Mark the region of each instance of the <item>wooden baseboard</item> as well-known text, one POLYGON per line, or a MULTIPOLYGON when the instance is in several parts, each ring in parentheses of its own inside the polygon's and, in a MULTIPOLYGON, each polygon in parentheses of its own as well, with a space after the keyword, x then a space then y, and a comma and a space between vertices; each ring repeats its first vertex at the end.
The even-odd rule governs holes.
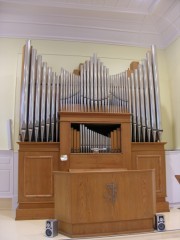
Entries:
POLYGON ((136 220, 138 219, 132 220, 119 221, 111 222, 105 222, 101 223, 101 222, 96 223, 80 224, 75 224, 67 223, 60 221, 59 226, 59 231, 60 233, 69 237, 79 237, 100 236, 104 236, 117 234, 130 233, 145 232, 149 232, 154 231, 153 224, 153 219, 148 218, 150 219, 146 219, 136 220))
POLYGON ((16 211, 16 220, 23 220, 40 219, 53 219, 54 217, 54 208, 44 208, 24 209, 26 208, 21 209, 17 208, 16 211))

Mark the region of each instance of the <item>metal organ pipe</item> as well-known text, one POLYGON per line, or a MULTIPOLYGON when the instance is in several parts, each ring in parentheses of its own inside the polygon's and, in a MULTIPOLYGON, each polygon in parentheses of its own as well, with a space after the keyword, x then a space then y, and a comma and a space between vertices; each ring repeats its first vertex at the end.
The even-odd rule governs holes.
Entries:
POLYGON ((34 114, 35 104, 34 106, 35 100, 34 102, 35 96, 35 88, 36 70, 36 59, 37 51, 34 49, 32 49, 31 63, 30 74, 30 84, 31 82, 29 89, 29 106, 28 111, 29 109, 28 122, 28 133, 29 141, 31 141, 34 127, 34 114))
POLYGON ((23 55, 23 71, 21 83, 21 93, 20 112, 20 139, 23 141, 27 140, 28 128, 27 124, 28 122, 28 106, 29 88, 29 81, 30 67, 31 49, 31 42, 32 41, 28 40, 24 48, 23 55))
POLYGON ((157 55, 156 46, 154 45, 151 46, 152 60, 153 75, 154 83, 155 99, 156 115, 157 127, 157 131, 158 135, 157 138, 160 142, 161 140, 162 131, 161 116, 160 101, 159 84, 158 72, 157 59, 157 55))
MULTIPOLYGON (((42 61, 42 56, 38 55, 36 50, 31 45, 30 39, 24 47, 21 92, 20 119, 20 137, 21 141, 53 141, 59 141, 59 111, 79 112, 77 111, 94 112, 131 113, 132 141, 145 142, 156 142, 161 140, 162 128, 160 107, 159 84, 156 54, 156 49, 154 44, 139 64, 132 65, 132 69, 124 72, 113 75, 109 75, 109 70, 95 54, 82 64, 80 64, 79 75, 66 71, 62 67, 59 74, 53 72, 51 67, 48 66, 47 63, 42 61)), ((105 152, 115 151, 119 148, 119 144, 115 137, 119 134, 117 129, 105 134, 82 124, 78 128, 73 130, 75 145, 72 146, 76 152, 90 152, 93 150, 100 149, 105 152)))
POLYGON ((45 116, 46 110, 46 92, 47 76, 47 63, 43 63, 42 80, 42 84, 41 88, 42 86, 41 93, 41 110, 40 108, 41 114, 40 112, 41 119, 40 123, 41 127, 41 140, 43 143, 45 136, 45 130, 46 114, 45 116))
POLYGON ((141 121, 142 137, 142 141, 145 142, 146 140, 146 129, 145 114, 145 105, 144 92, 144 88, 143 75, 142 64, 139 64, 138 67, 139 79, 139 83, 140 99, 140 105, 141 117, 141 121))
POLYGON ((145 117, 145 122, 147 137, 147 142, 150 142, 151 140, 151 118, 150 107, 150 103, 149 86, 148 76, 147 67, 147 60, 145 59, 142 60, 143 74, 144 89, 145 103, 145 113, 146 119, 145 117))

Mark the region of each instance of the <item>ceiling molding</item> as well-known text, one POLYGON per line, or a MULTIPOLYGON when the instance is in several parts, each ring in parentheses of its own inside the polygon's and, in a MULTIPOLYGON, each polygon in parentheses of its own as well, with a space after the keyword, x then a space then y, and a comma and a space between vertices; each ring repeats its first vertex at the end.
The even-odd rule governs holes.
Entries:
POLYGON ((147 47, 154 44, 159 48, 165 48, 173 41, 180 36, 180 0, 123 0, 125 1, 113 0, 109 1, 105 0, 93 1, 95 0, 88 0, 84 1, 80 0, 33 0, 29 1, 19 0, 0 0, 0 37, 24 38, 43 39, 62 40, 81 41, 101 43, 125 45, 147 47))

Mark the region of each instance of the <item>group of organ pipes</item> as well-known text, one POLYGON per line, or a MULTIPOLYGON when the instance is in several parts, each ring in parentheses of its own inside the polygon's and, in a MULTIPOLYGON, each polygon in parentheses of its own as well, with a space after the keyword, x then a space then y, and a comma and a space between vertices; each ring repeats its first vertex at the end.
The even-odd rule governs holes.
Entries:
POLYGON ((120 125, 114 124, 116 125, 110 124, 105 125, 83 124, 72 124, 71 129, 71 152, 74 153, 117 153, 121 151, 121 142, 120 125))
MULTIPOLYGON (((96 112, 119 113, 131 113, 131 132, 133 142, 160 142, 162 132, 161 123, 160 102, 158 76, 156 57, 156 50, 155 46, 151 46, 151 50, 147 52, 145 57, 139 63, 135 62, 130 65, 130 69, 121 73, 113 75, 109 75, 109 70, 100 60, 95 54, 88 60, 80 64, 79 74, 69 72, 61 68, 60 74, 55 73, 42 59, 42 55, 37 55, 37 51, 31 46, 31 42, 29 39, 24 47, 21 92, 20 125, 20 141, 49 142, 59 142, 59 112, 63 111, 74 112, 96 112)), ((120 125, 113 128, 113 126, 89 126, 86 124, 75 124, 71 126, 72 130, 72 138, 71 146, 72 152, 119 152, 121 143, 120 134, 120 125)))

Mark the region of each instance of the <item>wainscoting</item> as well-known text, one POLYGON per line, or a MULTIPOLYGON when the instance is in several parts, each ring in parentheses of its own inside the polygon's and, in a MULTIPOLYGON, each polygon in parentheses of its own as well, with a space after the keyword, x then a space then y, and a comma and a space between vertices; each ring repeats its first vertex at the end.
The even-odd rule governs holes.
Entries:
POLYGON ((0 197, 5 198, 12 198, 13 196, 13 176, 14 172, 13 161, 13 151, 11 150, 7 151, 3 150, 5 151, 0 151, 0 197))
POLYGON ((1 150, 0 153, 0 209, 8 209, 10 208, 15 209, 17 206, 17 193, 18 183, 17 185, 18 179, 18 153, 13 151, 14 150, 1 150))
POLYGON ((166 151, 166 171, 167 197, 167 201, 168 201, 170 206, 173 207, 180 207, 180 184, 177 179, 177 178, 175 177, 180 175, 180 150, 175 150, 177 151, 166 151))

